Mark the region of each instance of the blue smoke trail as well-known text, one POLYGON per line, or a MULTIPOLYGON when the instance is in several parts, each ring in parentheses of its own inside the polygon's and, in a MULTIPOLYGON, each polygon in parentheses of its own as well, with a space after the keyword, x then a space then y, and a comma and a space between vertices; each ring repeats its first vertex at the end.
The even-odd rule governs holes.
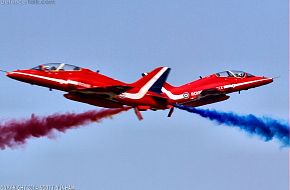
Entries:
POLYGON ((284 147, 289 146, 289 124, 285 122, 284 123, 275 119, 267 117, 257 117, 252 114, 244 115, 239 115, 232 112, 222 112, 215 110, 204 109, 189 107, 182 105, 173 105, 180 109, 185 110, 189 112, 197 114, 205 118, 207 118, 220 124, 225 124, 225 125, 237 127, 246 132, 250 134, 254 134, 259 136, 265 141, 269 141, 274 138, 280 141, 284 147))

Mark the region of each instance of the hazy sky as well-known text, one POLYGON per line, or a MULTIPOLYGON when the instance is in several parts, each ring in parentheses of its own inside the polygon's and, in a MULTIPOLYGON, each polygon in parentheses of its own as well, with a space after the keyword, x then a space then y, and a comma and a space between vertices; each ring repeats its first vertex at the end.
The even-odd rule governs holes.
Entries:
MULTIPOLYGON (((180 85, 206 75, 228 69, 243 70, 256 75, 281 76, 269 85, 234 94, 225 102, 204 106, 206 108, 269 116, 284 119, 288 119, 288 1, 258 0, 184 0, 178 1, 144 0, 136 1, 124 0, 114 1, 104 0, 70 1, 56 0, 55 5, 0 5, 1 34, 0 41, 0 69, 12 70, 30 68, 42 63, 53 62, 63 62, 92 69, 126 82, 132 82, 138 79, 142 73, 159 66, 167 66, 172 68, 168 81, 174 85, 180 85)), ((55 184, 74 185, 77 190, 98 189, 107 190, 166 189, 199 190, 226 189, 245 190, 288 190, 288 149, 281 149, 277 141, 265 142, 255 136, 251 137, 237 129, 224 126, 219 126, 203 118, 177 109, 171 118, 167 118, 167 111, 149 112, 143 113, 144 120, 140 123, 132 111, 118 115, 114 119, 71 130, 64 134, 59 134, 56 140, 44 138, 29 140, 25 147, 0 151, 0 185, 34 185, 55 184)), ((79 112, 98 108, 64 99, 63 93, 14 81, 0 74, 0 118, 4 119, 29 117, 33 112, 40 115, 71 111, 79 112)))

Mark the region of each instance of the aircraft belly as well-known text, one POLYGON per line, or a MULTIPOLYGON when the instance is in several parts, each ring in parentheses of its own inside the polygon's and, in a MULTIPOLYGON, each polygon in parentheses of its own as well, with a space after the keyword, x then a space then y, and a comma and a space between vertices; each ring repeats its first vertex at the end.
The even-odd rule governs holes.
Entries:
POLYGON ((146 96, 140 99, 133 99, 122 97, 118 97, 114 98, 114 99, 122 104, 124 104, 135 107, 136 106, 149 106, 150 108, 163 109, 167 109, 167 102, 161 102, 149 96, 146 96))
POLYGON ((64 97, 71 100, 80 102, 85 103, 96 106, 100 107, 109 108, 120 108, 124 106, 118 102, 113 101, 108 99, 96 97, 94 96, 89 96, 81 94, 77 94, 67 93, 69 94, 64 94, 64 97))
POLYGON ((181 103, 180 104, 188 106, 195 107, 201 106, 214 103, 224 101, 230 98, 230 96, 224 95, 219 95, 217 96, 210 96, 202 98, 198 100, 194 100, 181 103))

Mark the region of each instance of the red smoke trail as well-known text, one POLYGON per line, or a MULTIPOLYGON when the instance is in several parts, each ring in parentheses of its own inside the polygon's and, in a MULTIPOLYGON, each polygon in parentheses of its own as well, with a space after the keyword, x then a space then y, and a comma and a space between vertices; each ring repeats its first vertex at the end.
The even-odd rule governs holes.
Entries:
POLYGON ((31 118, 23 120, 10 120, 0 124, 0 148, 4 149, 8 147, 12 148, 26 143, 27 139, 34 137, 37 138, 51 135, 54 130, 64 132, 68 129, 76 128, 93 122, 99 122, 103 119, 117 114, 123 111, 130 109, 129 107, 125 108, 109 109, 104 109, 97 111, 89 111, 82 113, 75 113, 55 114, 43 117, 32 115, 31 118))

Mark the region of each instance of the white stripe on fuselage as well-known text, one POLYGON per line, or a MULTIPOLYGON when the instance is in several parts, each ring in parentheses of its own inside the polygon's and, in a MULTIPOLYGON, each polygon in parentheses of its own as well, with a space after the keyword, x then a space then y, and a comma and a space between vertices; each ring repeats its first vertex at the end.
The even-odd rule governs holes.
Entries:
POLYGON ((133 99, 139 99, 143 98, 148 91, 161 76, 165 73, 168 68, 169 67, 164 67, 151 79, 136 93, 122 93, 121 96, 126 98, 133 99))
POLYGON ((235 88, 235 87, 244 85, 254 83, 263 81, 268 80, 270 79, 267 78, 265 79, 261 79, 253 81, 245 82, 234 84, 229 85, 225 85, 224 88, 235 88))
POLYGON ((34 77, 47 80, 55 82, 62 84, 67 84, 78 85, 89 88, 90 86, 91 88, 91 85, 78 82, 79 81, 69 80, 59 79, 48 77, 32 74, 19 72, 15 71, 16 72, 11 72, 12 75, 13 73, 22 75, 34 77))
POLYGON ((162 92, 166 94, 170 99, 174 100, 183 99, 184 98, 183 94, 176 95, 172 93, 172 92, 168 90, 164 87, 162 87, 162 92))

